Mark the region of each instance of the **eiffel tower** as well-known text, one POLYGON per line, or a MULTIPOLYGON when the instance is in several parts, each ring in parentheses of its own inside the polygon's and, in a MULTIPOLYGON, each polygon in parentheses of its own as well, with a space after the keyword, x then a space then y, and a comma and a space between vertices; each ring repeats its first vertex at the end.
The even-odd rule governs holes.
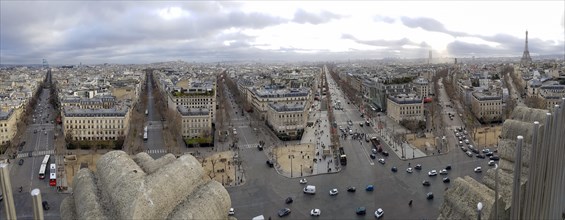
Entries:
POLYGON ((528 46, 528 31, 526 31, 525 48, 524 53, 523 51, 523 56, 522 56, 520 65, 523 67, 529 67, 529 66, 532 62, 532 60, 529 53, 528 46))

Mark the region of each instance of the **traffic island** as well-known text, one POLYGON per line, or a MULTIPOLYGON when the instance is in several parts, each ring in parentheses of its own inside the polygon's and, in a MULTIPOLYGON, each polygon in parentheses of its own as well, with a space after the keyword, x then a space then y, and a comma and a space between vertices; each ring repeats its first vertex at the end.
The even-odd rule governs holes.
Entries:
POLYGON ((235 158, 233 151, 222 151, 224 152, 219 152, 207 157, 198 159, 204 169, 204 173, 203 178, 207 180, 215 180, 220 183, 226 187, 233 186, 237 186, 243 184, 245 179, 241 171, 241 165, 238 161, 236 156, 235 158))
POLYGON ((315 157, 315 146, 311 144, 300 144, 296 145, 288 145, 276 146, 273 150, 273 154, 276 159, 277 166, 275 168, 277 169, 278 173, 284 176, 291 177, 291 178, 298 177, 308 176, 313 174, 313 169, 315 157))

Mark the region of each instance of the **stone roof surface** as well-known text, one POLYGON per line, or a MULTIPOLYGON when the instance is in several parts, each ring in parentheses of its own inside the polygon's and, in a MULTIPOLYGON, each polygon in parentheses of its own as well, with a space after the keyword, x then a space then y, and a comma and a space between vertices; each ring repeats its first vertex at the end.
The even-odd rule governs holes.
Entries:
POLYGON ((74 178, 74 193, 63 200, 60 211, 62 219, 228 219, 227 211, 231 206, 231 201, 227 190, 217 181, 203 179, 204 173, 201 164, 192 156, 187 154, 177 158, 170 153, 156 160, 152 159, 147 153, 139 153, 133 158, 122 151, 112 151, 102 156, 97 163, 97 171, 93 172, 88 169, 81 169, 74 178))

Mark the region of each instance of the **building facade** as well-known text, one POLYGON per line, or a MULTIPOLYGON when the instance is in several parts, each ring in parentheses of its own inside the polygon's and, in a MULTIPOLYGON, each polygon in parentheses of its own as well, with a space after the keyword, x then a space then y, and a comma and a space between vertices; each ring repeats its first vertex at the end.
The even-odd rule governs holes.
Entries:
POLYGON ((185 138, 194 138, 203 137, 211 135, 212 129, 212 123, 208 109, 198 108, 199 109, 194 108, 190 109, 179 105, 177 107, 177 111, 180 117, 181 127, 181 135, 185 138))
POLYGON ((0 145, 4 145, 5 144, 10 143, 15 136, 17 132, 17 128, 16 111, 13 109, 8 109, 8 111, 0 111, 0 145))
POLYGON ((127 136, 129 129, 131 110, 127 107, 119 109, 84 109, 69 107, 64 107, 62 113, 63 130, 65 137, 71 138, 71 140, 118 140, 118 138, 127 136))
POLYGON ((169 108, 174 111, 178 111, 177 106, 182 106, 188 109, 207 109, 210 118, 209 120, 213 123, 215 123, 216 103, 216 87, 215 83, 192 83, 190 87, 186 89, 182 88, 178 88, 171 91, 172 92, 167 93, 168 105, 169 108))
POLYGON ((310 92, 307 88, 295 89, 272 89, 269 88, 265 89, 252 89, 249 94, 254 111, 255 110, 261 115, 261 119, 265 120, 268 116, 269 105, 272 103, 286 104, 297 103, 302 103, 302 105, 307 106, 312 102, 313 97, 310 92))
POLYGON ((477 119, 483 123, 488 123, 502 120, 503 106, 503 101, 501 93, 494 93, 486 91, 487 92, 473 92, 471 96, 471 111, 477 119))
POLYGON ((424 121, 424 102, 423 98, 413 94, 400 94, 396 95, 392 95, 387 98, 387 115, 395 121, 400 122, 404 120, 420 121, 424 121))
POLYGON ((281 140, 292 140, 301 138, 308 119, 308 113, 304 104, 287 104, 269 103, 267 111, 267 124, 281 140))

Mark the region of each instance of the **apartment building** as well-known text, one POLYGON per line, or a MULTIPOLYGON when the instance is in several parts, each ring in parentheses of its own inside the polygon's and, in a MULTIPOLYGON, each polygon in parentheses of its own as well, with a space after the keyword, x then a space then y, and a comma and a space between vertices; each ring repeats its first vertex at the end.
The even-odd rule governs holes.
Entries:
POLYGON ((502 121, 503 103, 503 98, 501 92, 481 91, 472 92, 471 99, 471 111, 477 119, 483 123, 488 123, 496 121, 502 121))
POLYGON ((260 89, 255 88, 251 89, 249 94, 251 102, 253 109, 257 111, 260 115, 262 120, 265 120, 268 114, 269 104, 274 103, 285 104, 296 103, 300 103, 305 106, 308 106, 312 101, 313 97, 311 94, 309 89, 304 87, 296 89, 297 88, 288 89, 277 86, 267 86, 260 89))
POLYGON ((307 121, 308 113, 304 104, 296 103, 292 104, 288 103, 269 103, 267 106, 267 124, 281 140, 289 140, 300 139, 304 131, 307 121))
POLYGON ((9 110, 5 111, 0 110, 0 145, 4 145, 5 144, 10 143, 15 136, 17 132, 17 128, 16 111, 13 109, 7 109, 9 110))
POLYGON ((203 137, 211 135, 212 129, 212 122, 210 116, 209 110, 202 108, 188 108, 184 106, 180 105, 176 107, 179 115, 181 123, 181 135, 185 138, 192 138, 203 137))
POLYGON ((372 83, 367 83, 363 84, 370 87, 367 89, 369 94, 370 102, 373 108, 377 109, 375 110, 387 111, 388 96, 392 95, 412 93, 413 91, 413 85, 410 83, 402 83, 398 84, 382 79, 378 79, 372 83))
POLYGON ((188 109, 206 109, 209 111, 208 114, 210 118, 211 123, 215 123, 216 103, 216 86, 215 82, 192 82, 188 88, 178 87, 167 93, 168 106, 171 110, 178 111, 177 106, 183 106, 188 109))
POLYGON ((414 94, 399 94, 388 96, 387 101, 387 115, 395 121, 398 122, 405 120, 424 121, 424 99, 414 94))
POLYGON ((73 107, 75 107, 83 109, 108 109, 114 107, 114 106, 116 102, 116 98, 112 96, 102 96, 90 98, 83 98, 75 96, 71 96, 73 97, 65 97, 61 99, 61 106, 64 107, 68 106, 73 107))
POLYGON ((428 97, 431 92, 430 86, 430 82, 426 79, 421 77, 414 79, 412 83, 414 88, 414 90, 417 96, 422 97, 428 97))
POLYGON ((544 85, 539 88, 539 95, 545 102, 545 108, 548 109, 553 109, 555 105, 562 103, 562 98, 565 98, 565 85, 544 85))
POLYGON ((129 130, 130 118, 131 113, 130 108, 126 107, 122 108, 100 109, 83 109, 75 107, 64 107, 62 113, 62 119, 65 137, 70 137, 74 140, 116 140, 120 137, 126 136, 129 130))

